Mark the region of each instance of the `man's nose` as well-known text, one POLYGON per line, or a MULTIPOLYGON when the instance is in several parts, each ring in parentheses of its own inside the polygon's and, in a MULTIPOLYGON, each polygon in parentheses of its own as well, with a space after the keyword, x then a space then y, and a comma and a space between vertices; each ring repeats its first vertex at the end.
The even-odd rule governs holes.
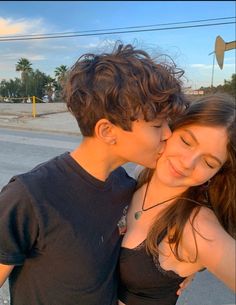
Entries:
POLYGON ((171 130, 167 122, 165 122, 163 123, 162 134, 161 141, 166 141, 172 134, 171 130))

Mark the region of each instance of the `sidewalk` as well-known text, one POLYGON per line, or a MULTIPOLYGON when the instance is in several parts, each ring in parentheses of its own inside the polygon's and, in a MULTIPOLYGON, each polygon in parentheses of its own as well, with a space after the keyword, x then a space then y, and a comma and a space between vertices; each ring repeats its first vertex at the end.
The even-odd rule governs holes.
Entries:
POLYGON ((14 129, 41 131, 77 135, 80 133, 79 128, 75 119, 72 115, 67 109, 65 103, 58 103, 36 104, 36 115, 35 119, 32 115, 32 104, 16 104, 0 103, 0 127, 14 129))

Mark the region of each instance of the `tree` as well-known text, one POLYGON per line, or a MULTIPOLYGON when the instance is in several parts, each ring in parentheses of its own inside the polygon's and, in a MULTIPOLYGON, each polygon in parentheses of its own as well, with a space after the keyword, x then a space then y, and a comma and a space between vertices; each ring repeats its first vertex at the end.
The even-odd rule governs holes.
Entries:
POLYGON ((56 93, 57 91, 57 95, 59 98, 60 100, 62 93, 62 91, 66 81, 68 70, 67 66, 66 65, 62 65, 58 67, 57 66, 54 71, 57 82, 56 89, 57 87, 56 93))
POLYGON ((17 71, 21 72, 21 80, 23 84, 25 87, 25 91, 26 97, 28 94, 28 76, 30 72, 32 72, 31 64, 32 65, 28 59, 24 58, 20 58, 17 63, 16 66, 16 71, 17 71))
MULTIPOLYGON (((0 96, 5 97, 7 97, 14 101, 15 101, 14 98, 18 98, 23 96, 23 92, 22 83, 20 79, 19 78, 15 78, 15 80, 10 79, 9 81, 5 80, 2 80, 0 83, 0 96)), ((20 102, 20 100, 16 100, 19 102, 20 102)))
POLYGON ((54 71, 57 82, 62 86, 60 87, 63 87, 66 77, 68 68, 67 67, 66 65, 62 65, 56 68, 55 69, 54 71))
POLYGON ((225 91, 234 96, 236 96, 236 74, 234 74, 231 76, 231 80, 229 81, 225 80, 224 83, 224 87, 225 91))
POLYGON ((232 80, 224 80, 224 85, 220 85, 217 87, 217 91, 221 92, 225 92, 233 96, 236 96, 236 74, 232 74, 231 79, 232 80))
POLYGON ((39 97, 41 100, 45 93, 45 86, 50 82, 52 78, 44 73, 37 69, 36 70, 29 73, 28 76, 28 93, 30 96, 34 96, 32 95, 39 97))
POLYGON ((49 102, 53 102, 53 95, 55 90, 56 84, 55 79, 54 79, 49 76, 47 78, 47 82, 45 86, 44 85, 44 89, 46 93, 48 96, 49 102))

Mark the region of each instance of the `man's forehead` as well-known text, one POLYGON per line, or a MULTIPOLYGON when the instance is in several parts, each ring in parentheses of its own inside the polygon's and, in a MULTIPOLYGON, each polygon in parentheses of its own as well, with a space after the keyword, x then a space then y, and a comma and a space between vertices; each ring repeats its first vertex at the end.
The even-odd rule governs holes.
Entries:
POLYGON ((168 117, 168 115, 166 114, 158 114, 156 118, 159 119, 167 119, 168 117))
POLYGON ((156 118, 155 118, 151 121, 156 121, 167 120, 168 118, 169 117, 165 114, 159 114, 161 115, 157 115, 156 118))
POLYGON ((167 120, 168 122, 169 118, 167 114, 158 114, 155 118, 151 119, 148 119, 146 120, 143 115, 139 115, 139 117, 135 120, 137 120, 145 121, 150 123, 154 122, 152 123, 158 122, 160 123, 162 121, 167 120))

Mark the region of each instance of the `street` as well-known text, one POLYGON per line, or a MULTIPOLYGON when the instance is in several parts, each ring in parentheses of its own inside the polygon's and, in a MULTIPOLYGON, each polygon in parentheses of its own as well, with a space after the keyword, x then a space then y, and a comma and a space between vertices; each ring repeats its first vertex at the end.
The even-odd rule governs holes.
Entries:
MULTIPOLYGON (((29 170, 38 164, 66 151, 70 151, 78 145, 81 140, 81 136, 71 136, 37 132, 11 130, 0 128, 0 166, 1 170, 0 181, 0 188, 2 188, 9 180, 13 175, 22 173, 29 170)), ((178 301, 177 305, 235 305, 235 298, 234 294, 210 274, 205 271, 204 272, 198 273, 192 284, 178 301)), ((7 285, 6 284, 0 291, 0 305, 10 304, 7 285)), ((130 174, 134 167, 133 163, 125 166, 125 167, 130 174)))

